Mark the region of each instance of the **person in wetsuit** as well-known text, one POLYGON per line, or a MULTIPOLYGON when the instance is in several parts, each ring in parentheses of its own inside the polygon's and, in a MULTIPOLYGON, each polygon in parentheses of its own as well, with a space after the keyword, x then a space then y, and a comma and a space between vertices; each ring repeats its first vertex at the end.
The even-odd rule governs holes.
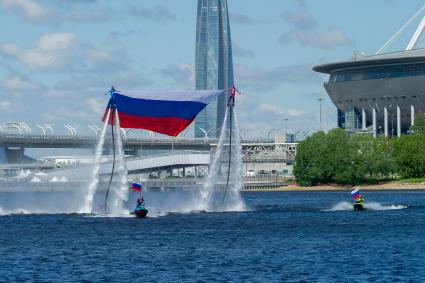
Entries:
POLYGON ((137 200, 137 205, 136 209, 140 207, 144 208, 144 204, 145 205, 143 196, 140 196, 137 200))
POLYGON ((236 86, 232 86, 229 90, 230 91, 228 105, 230 106, 234 106, 236 93, 241 94, 241 92, 234 87, 236 86))
POLYGON ((363 206, 364 200, 363 196, 361 194, 355 201, 355 205, 358 205, 363 206))

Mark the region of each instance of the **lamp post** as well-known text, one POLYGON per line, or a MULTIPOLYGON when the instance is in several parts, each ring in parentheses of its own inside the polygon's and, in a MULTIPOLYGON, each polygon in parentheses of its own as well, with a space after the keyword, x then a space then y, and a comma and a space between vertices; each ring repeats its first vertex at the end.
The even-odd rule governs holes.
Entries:
POLYGON ((324 98, 318 98, 319 104, 319 117, 320 131, 322 131, 322 111, 321 107, 323 99, 324 98))

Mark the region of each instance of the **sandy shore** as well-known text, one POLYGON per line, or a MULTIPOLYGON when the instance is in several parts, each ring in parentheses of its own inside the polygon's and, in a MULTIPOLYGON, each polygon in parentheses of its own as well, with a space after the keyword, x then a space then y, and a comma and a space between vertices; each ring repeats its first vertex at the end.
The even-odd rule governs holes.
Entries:
POLYGON ((278 188, 268 189, 247 189, 242 191, 253 191, 251 192, 260 191, 319 191, 323 190, 330 191, 349 191, 357 188, 365 190, 425 190, 425 183, 416 183, 418 184, 395 182, 391 182, 387 183, 378 184, 370 185, 351 186, 331 185, 322 185, 309 187, 305 187, 296 185, 290 185, 278 188))

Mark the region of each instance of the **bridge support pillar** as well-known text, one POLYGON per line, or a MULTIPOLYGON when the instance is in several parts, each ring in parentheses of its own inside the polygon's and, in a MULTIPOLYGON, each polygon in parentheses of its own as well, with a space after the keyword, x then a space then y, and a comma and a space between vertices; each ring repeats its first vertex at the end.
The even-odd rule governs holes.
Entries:
POLYGON ((388 137, 388 110, 385 106, 384 108, 384 136, 387 137, 388 137))
POLYGON ((374 108, 372 108, 372 122, 373 132, 373 136, 376 137, 377 135, 377 124, 376 113, 376 109, 374 108))
POLYGON ((410 123, 412 127, 414 125, 415 115, 415 109, 414 105, 411 105, 411 123, 410 123))
POLYGON ((399 106, 397 106, 396 110, 397 108, 397 136, 400 137, 401 135, 401 111, 399 106))
POLYGON ((366 112, 365 108, 362 108, 362 129, 365 130, 366 128, 366 112))
POLYGON ((5 147, 1 147, 0 150, 0 163, 24 163, 25 161, 25 149, 22 147, 14 149, 9 148, 5 147))

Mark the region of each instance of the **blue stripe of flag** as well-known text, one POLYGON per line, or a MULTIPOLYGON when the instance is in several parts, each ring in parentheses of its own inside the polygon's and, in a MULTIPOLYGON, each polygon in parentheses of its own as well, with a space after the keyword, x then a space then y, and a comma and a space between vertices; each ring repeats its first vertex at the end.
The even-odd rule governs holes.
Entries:
POLYGON ((139 183, 137 183, 133 182, 132 185, 132 187, 138 188, 142 188, 142 185, 139 183))

